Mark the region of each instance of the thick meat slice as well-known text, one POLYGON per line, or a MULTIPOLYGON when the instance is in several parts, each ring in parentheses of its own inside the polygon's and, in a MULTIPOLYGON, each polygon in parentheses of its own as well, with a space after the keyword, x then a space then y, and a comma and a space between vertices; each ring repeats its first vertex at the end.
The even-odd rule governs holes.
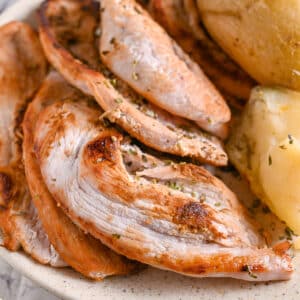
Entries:
POLYGON ((20 151, 20 145, 14 141, 18 138, 14 136, 15 129, 21 121, 22 113, 27 103, 38 88, 46 74, 46 61, 37 37, 31 28, 26 24, 19 22, 12 22, 4 26, 0 27, 1 40, 0 49, 0 80, 1 88, 0 99, 1 103, 0 118, 1 122, 0 131, 1 139, 3 140, 0 144, 0 166, 7 165, 20 151), (2 142, 7 140, 7 143, 2 142))
POLYGON ((42 227, 30 197, 26 182, 22 160, 22 135, 21 124, 24 110, 28 102, 38 88, 46 74, 47 64, 37 37, 33 31, 28 25, 18 22, 13 22, 1 27, 0 28, 0 81, 0 232, 2 237, 0 243, 7 248, 14 251, 22 246, 25 251, 41 263, 56 266, 61 266, 65 265, 51 244, 49 243, 48 238, 42 227))
POLYGON ((117 75, 150 101, 174 114, 197 122, 202 128, 219 136, 224 136, 226 124, 230 119, 230 111, 222 97, 200 68, 167 34, 148 14, 144 9, 133 0, 101 0, 101 23, 102 33, 100 39, 100 51, 103 62, 117 75))
MULTIPOLYGON (((52 104, 59 107, 65 102, 70 102, 82 99, 92 106, 98 106, 93 100, 88 99, 79 92, 67 84, 61 76, 56 73, 51 73, 47 78, 35 99, 29 106, 25 116, 23 128, 24 130, 24 159, 26 170, 26 175, 31 193, 40 218, 52 244, 64 260, 77 271, 90 278, 98 280, 110 275, 122 274, 126 274, 132 271, 136 268, 137 264, 126 259, 116 254, 98 241, 79 229, 63 212, 57 205, 56 201, 52 197, 43 181, 37 161, 34 154, 33 139, 33 135, 36 130, 36 121, 39 115, 47 106, 52 104)), ((62 175, 69 171, 57 165, 62 175)), ((97 116, 101 115, 101 111, 99 108, 96 112, 97 116)), ((61 116, 67 117, 68 114, 61 112, 61 116)), ((51 181, 53 182, 57 179, 52 176, 51 181)), ((74 140, 71 144, 77 139, 74 135, 74 140)), ((51 123, 51 119, 47 120, 51 123)))
POLYGON ((192 58, 200 65, 203 70, 225 97, 230 104, 236 107, 241 107, 248 100, 251 90, 255 83, 240 67, 227 56, 223 51, 207 34, 202 25, 201 17, 196 6, 195 0, 151 0, 148 6, 148 10, 157 22, 161 24, 164 28, 192 58))
MULTIPOLYGON (((285 253, 267 247, 257 228, 231 191, 220 181, 203 168, 192 164, 177 164, 146 153, 114 129, 100 128, 97 111, 79 103, 64 103, 50 106, 41 113, 37 122, 34 147, 45 183, 60 205, 74 222, 116 251, 130 258, 161 268, 192 276, 206 277, 218 277, 222 276, 261 281, 268 280, 288 279, 292 273, 291 258, 285 253)), ((285 248, 284 243, 279 248, 285 248)))
POLYGON ((103 65, 99 59, 97 40, 94 36, 99 34, 98 28, 99 18, 97 6, 92 0, 79 1, 69 0, 51 0, 44 3, 40 12, 41 25, 40 30, 40 36, 47 56, 51 62, 63 75, 71 83, 86 93, 94 96, 102 108, 106 111, 105 115, 109 120, 118 124, 131 135, 147 145, 160 151, 182 156, 188 156, 193 157, 199 161, 216 165, 226 165, 227 157, 218 140, 204 133, 193 123, 172 115, 161 109, 149 103, 142 97, 137 94, 126 84, 117 78, 103 65))

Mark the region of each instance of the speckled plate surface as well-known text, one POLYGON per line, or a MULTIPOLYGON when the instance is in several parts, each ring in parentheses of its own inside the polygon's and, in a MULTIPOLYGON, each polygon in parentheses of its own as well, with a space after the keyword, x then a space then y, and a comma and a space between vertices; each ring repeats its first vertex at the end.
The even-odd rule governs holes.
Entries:
MULTIPOLYGON (((199 300, 204 299, 242 300, 259 299, 263 300, 270 299, 300 299, 300 253, 296 253, 294 263, 296 270, 291 280, 286 282, 264 283, 251 283, 230 279, 198 279, 190 278, 169 272, 149 268, 136 275, 121 277, 117 277, 109 278, 101 282, 93 282, 85 279, 75 272, 70 269, 56 269, 39 265, 22 253, 12 253, 0 247, 0 256, 15 268, 21 272, 26 276, 51 292, 64 299, 92 300, 101 299, 109 300, 116 299, 120 300, 124 299, 128 300, 133 299, 195 299, 199 300)), ((43 0, 21 0, 7 10, 0 17, 0 25, 1 25, 13 20, 24 20, 33 25, 35 24, 35 10, 43 0)), ((247 202, 251 201, 252 196, 240 179, 235 179, 229 175, 225 179, 229 185, 243 200, 247 202)))

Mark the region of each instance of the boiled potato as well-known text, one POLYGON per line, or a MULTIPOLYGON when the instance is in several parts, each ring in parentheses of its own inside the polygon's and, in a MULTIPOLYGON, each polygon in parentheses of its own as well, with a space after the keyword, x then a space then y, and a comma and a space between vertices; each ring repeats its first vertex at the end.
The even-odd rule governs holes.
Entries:
POLYGON ((249 103, 239 121, 235 125, 227 146, 230 159, 237 168, 249 181, 252 189, 260 199, 267 203, 272 211, 290 227, 295 233, 300 234, 300 93, 283 88, 256 87, 252 92, 249 103))
POLYGON ((225 51, 234 59, 255 79, 262 84, 269 85, 273 84, 295 89, 300 90, 300 0, 197 0, 200 12, 203 18, 204 23, 210 33, 225 51))

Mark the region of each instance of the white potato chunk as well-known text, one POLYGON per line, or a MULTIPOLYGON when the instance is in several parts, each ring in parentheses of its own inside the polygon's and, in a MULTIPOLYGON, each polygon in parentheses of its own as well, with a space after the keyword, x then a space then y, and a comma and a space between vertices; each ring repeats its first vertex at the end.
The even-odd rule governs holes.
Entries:
POLYGON ((272 211, 290 227, 295 233, 300 234, 300 93, 290 90, 282 88, 257 87, 252 92, 250 100, 242 116, 235 126, 227 146, 230 159, 237 168, 249 181, 252 189, 259 198, 269 205, 272 211))
POLYGON ((198 7, 207 30, 223 49, 246 71, 261 84, 268 85, 279 85, 298 90, 300 90, 300 49, 299 45, 300 37, 300 0, 197 0, 198 7))

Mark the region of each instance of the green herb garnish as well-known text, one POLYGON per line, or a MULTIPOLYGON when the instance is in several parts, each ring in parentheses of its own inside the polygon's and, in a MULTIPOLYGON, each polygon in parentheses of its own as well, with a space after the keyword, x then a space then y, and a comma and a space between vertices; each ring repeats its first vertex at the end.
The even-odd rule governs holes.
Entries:
POLYGON ((133 80, 137 81, 139 78, 139 74, 135 72, 133 72, 132 75, 133 80))
POLYGON ((180 190, 180 186, 177 185, 176 182, 168 182, 168 186, 172 189, 176 190, 180 190))
POLYGON ((206 199, 206 195, 202 194, 200 197, 200 202, 203 203, 206 199))
POLYGON ((253 278, 256 279, 257 279, 257 275, 255 275, 252 271, 250 266, 249 265, 245 265, 243 268, 243 271, 248 272, 248 275, 253 278))
POLYGON ((115 88, 117 85, 117 79, 115 78, 111 79, 110 78, 110 82, 115 88))
POLYGON ((129 149, 129 154, 133 155, 137 155, 137 151, 133 149, 129 149))
POLYGON ((117 98, 114 100, 117 104, 120 104, 124 101, 120 98, 117 98))

